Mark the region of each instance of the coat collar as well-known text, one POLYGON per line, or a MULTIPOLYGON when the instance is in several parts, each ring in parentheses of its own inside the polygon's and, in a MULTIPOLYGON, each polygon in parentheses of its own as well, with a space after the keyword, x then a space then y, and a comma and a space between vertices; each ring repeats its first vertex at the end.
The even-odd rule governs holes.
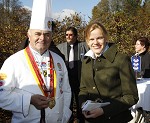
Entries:
POLYGON ((117 50, 117 46, 114 44, 110 43, 109 46, 110 48, 102 55, 111 62, 113 62, 118 51, 117 50))
MULTIPOLYGON (((96 57, 93 51, 91 50, 89 50, 84 56, 90 57, 94 59, 96 59, 96 57)), ((109 48, 109 46, 107 42, 106 45, 102 52, 101 51, 100 56, 109 48)))
POLYGON ((145 51, 139 54, 140 56, 144 56, 147 52, 148 51, 145 51))

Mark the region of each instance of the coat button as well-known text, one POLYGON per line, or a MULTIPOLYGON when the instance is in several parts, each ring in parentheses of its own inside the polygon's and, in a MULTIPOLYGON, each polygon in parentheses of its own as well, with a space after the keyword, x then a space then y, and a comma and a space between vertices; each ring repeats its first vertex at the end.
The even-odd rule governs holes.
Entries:
POLYGON ((98 71, 97 67, 95 70, 98 71))
POLYGON ((93 87, 93 91, 95 88, 96 87, 93 87))

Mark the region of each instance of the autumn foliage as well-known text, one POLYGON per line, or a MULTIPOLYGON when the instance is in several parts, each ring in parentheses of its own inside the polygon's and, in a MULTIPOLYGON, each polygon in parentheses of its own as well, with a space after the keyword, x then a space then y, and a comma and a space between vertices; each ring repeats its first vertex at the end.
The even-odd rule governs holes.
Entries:
MULTIPOLYGON (((101 0, 97 5, 93 7, 92 13, 92 17, 89 23, 96 20, 100 21, 106 28, 108 31, 110 36, 108 41, 117 43, 119 51, 131 55, 134 53, 134 44, 137 38, 141 36, 147 36, 150 40, 150 0, 145 0, 145 2, 141 4, 142 0, 101 0)), ((26 33, 28 29, 30 21, 31 15, 31 11, 25 8, 23 8, 19 0, 0 0, 0 68, 5 59, 9 56, 17 51, 20 44, 27 38, 26 33)), ((88 23, 82 15, 82 13, 76 13, 70 17, 66 17, 61 21, 57 19, 54 20, 53 41, 57 44, 65 41, 65 29, 69 26, 75 26, 78 31, 78 37, 80 41, 84 41, 84 29, 88 23)), ((0 118, 5 118, 5 120, 10 119, 11 113, 0 109, 0 118)))
MULTIPOLYGON (((114 42, 118 44, 118 50, 131 56, 134 52, 134 44, 137 38, 141 36, 145 36, 149 38, 150 36, 150 0, 145 0, 145 1, 141 6, 141 0, 101 0, 97 5, 93 7, 92 13, 92 17, 89 22, 96 20, 100 21, 106 28, 108 31, 110 36, 109 40, 110 42, 114 42)), ((0 0, 0 50, 0 66, 1 66, 4 60, 10 55, 16 52, 21 42, 25 40, 27 38, 26 35, 29 26, 31 14, 31 11, 27 9, 22 7, 20 2, 18 1, 20 0, 0 0)), ((66 17, 61 21, 57 19, 54 20, 53 41, 57 44, 58 44, 65 41, 65 29, 69 26, 75 26, 78 30, 78 37, 80 41, 84 41, 84 30, 88 22, 87 23, 81 13, 76 13, 70 17, 66 17)))

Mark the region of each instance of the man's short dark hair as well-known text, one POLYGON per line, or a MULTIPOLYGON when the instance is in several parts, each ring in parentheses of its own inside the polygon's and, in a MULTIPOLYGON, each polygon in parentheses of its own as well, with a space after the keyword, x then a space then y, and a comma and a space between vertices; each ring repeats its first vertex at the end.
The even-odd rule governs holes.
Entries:
POLYGON ((76 36, 78 35, 77 30, 75 27, 69 27, 66 29, 66 33, 68 31, 72 31, 75 37, 76 36))

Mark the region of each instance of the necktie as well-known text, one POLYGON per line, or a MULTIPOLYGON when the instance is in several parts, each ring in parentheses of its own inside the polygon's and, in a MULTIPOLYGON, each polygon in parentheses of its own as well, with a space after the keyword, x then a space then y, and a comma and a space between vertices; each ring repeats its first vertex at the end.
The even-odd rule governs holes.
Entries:
POLYGON ((69 67, 71 70, 74 66, 74 52, 73 45, 70 45, 71 47, 69 55, 69 67))

